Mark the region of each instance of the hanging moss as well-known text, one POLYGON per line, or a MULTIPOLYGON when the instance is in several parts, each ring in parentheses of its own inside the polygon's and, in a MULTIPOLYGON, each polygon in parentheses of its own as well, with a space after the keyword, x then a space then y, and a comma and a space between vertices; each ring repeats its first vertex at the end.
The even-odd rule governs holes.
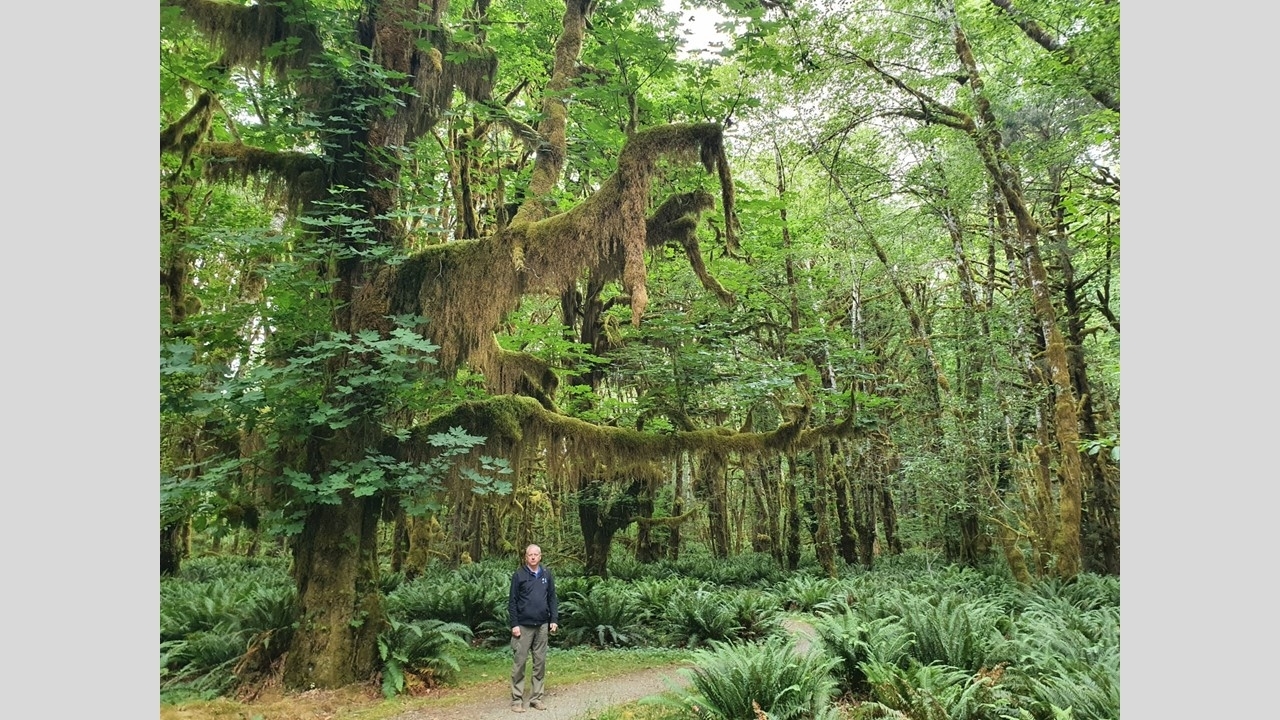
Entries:
POLYGON ((213 101, 212 92, 201 92, 194 104, 181 118, 162 130, 160 137, 160 153, 175 151, 181 152, 184 166, 191 151, 200 138, 206 135, 211 124, 213 101))
POLYGON ((238 181, 247 182, 251 177, 264 179, 264 190, 267 196, 281 198, 294 212, 323 197, 326 191, 326 175, 322 158, 303 153, 264 150, 239 143, 211 142, 197 146, 197 153, 206 158, 205 175, 214 182, 238 181))
POLYGON ((533 397, 548 411, 559 412, 553 399, 559 380, 549 364, 537 357, 527 353, 508 351, 500 348, 496 342, 490 345, 480 361, 472 363, 485 377, 487 390, 491 393, 505 395, 512 394, 533 397))
POLYGON ((470 360, 482 364, 495 357, 492 332, 528 293, 558 294, 587 272, 603 281, 622 279, 631 299, 633 325, 639 323, 646 305, 644 250, 678 238, 703 282, 725 301, 733 297, 706 273, 692 232, 700 213, 711 207, 707 193, 678 195, 664 202, 650 218, 645 213, 659 158, 690 161, 705 155, 703 145, 710 145, 714 162, 725 163, 718 124, 667 125, 642 131, 631 138, 622 152, 617 172, 603 183, 601 190, 571 210, 536 222, 514 223, 491 237, 472 241, 462 241, 429 247, 402 265, 383 271, 394 275, 390 314, 419 314, 430 319, 425 332, 440 348, 437 358, 446 374, 470 360))
POLYGON ((809 413, 803 412, 794 420, 768 432, 741 432, 723 427, 658 434, 626 428, 601 426, 549 411, 533 398, 510 395, 464 403, 416 430, 401 451, 406 459, 419 460, 432 456, 427 437, 459 426, 469 433, 488 438, 484 453, 508 458, 517 474, 524 471, 528 459, 539 458, 549 476, 579 490, 583 483, 614 479, 630 481, 647 473, 666 472, 666 464, 685 452, 707 453, 722 457, 734 454, 744 458, 805 450, 824 440, 852 436, 856 428, 850 419, 814 428, 807 427, 809 413))
MULTIPOLYGON (((220 61, 223 65, 254 67, 266 64, 283 79, 290 70, 306 71, 321 57, 323 46, 316 28, 302 17, 303 9, 291 2, 262 2, 251 5, 235 2, 215 0, 167 0, 168 4, 181 8, 184 14, 224 51, 220 61)), ((315 83, 310 73, 302 73, 298 79, 306 83, 315 83)))

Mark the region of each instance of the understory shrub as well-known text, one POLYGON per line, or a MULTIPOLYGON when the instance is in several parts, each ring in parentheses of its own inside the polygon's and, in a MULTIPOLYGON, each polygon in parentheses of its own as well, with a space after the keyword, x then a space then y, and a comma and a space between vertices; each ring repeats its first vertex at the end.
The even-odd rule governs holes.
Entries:
POLYGON ((820 618, 813 625, 826 651, 839 660, 839 664, 833 668, 840 689, 847 693, 862 693, 868 690, 867 676, 862 666, 866 663, 905 665, 908 660, 912 639, 910 634, 896 618, 865 619, 851 608, 839 613, 820 618))
POLYGON ((386 597, 386 606, 389 617, 402 622, 416 622, 430 619, 465 625, 475 636, 505 640, 507 633, 508 575, 499 568, 473 565, 453 573, 436 573, 430 576, 421 576, 401 585, 386 597))

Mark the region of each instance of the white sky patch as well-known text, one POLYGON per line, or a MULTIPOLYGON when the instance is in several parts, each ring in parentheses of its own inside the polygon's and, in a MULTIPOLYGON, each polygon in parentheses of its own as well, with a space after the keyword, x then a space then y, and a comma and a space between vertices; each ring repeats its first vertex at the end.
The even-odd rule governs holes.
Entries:
POLYGON ((679 12, 681 16, 680 32, 685 41, 680 51, 681 57, 709 54, 718 54, 722 48, 732 44, 732 37, 718 31, 715 25, 725 21, 725 17, 713 9, 705 8, 691 8, 682 0, 663 0, 663 11, 672 13, 679 12))

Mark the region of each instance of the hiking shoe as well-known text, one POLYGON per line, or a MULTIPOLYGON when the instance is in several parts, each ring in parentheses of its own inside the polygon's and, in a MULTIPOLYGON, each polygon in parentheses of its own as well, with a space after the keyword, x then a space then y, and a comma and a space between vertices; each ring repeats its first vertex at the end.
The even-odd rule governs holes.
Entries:
POLYGON ((539 710, 547 710, 546 706, 539 700, 535 700, 530 703, 529 707, 539 710))
POLYGON ((521 713, 525 712, 526 710, 522 703, 518 701, 512 703, 511 708, 512 712, 516 712, 521 713))

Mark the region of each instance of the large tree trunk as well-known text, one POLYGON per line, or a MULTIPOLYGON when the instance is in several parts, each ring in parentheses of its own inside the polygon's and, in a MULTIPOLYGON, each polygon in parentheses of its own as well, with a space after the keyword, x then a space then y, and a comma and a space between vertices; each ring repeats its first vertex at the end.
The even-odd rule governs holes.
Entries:
MULTIPOLYGON (((283 679, 286 686, 297 689, 338 687, 370 679, 378 668, 377 638, 387 624, 378 581, 377 526, 383 502, 381 494, 359 499, 344 493, 338 505, 313 504, 304 517, 303 530, 294 543, 294 574, 298 590, 298 625, 288 652, 283 679)), ((403 247, 403 226, 395 219, 402 166, 398 157, 408 134, 408 123, 403 116, 374 111, 364 118, 364 133, 348 139, 352 152, 339 152, 329 181, 334 184, 363 189, 348 198, 362 209, 372 229, 372 239, 382 248, 393 249, 403 247)), ((332 329, 354 336, 369 330, 383 332, 386 322, 386 297, 381 297, 375 281, 383 265, 354 253, 337 261, 332 329)), ((371 62, 408 77, 414 73, 417 34, 409 25, 423 19, 415 0, 386 0, 370 5, 366 18, 371 62)), ((383 399, 369 396, 370 415, 337 432, 313 434, 307 454, 308 471, 315 475, 328 471, 335 462, 359 461, 382 441, 383 433, 375 416, 383 399)), ((363 362, 363 357, 347 356, 333 359, 330 369, 363 362)), ((361 237, 343 238, 353 248, 360 248, 361 237)), ((442 13, 444 1, 435 10, 442 13)))
POLYGON ((579 518, 584 540, 584 572, 589 576, 608 577, 607 567, 612 541, 617 532, 634 521, 638 499, 645 489, 642 480, 634 480, 627 488, 612 496, 608 493, 609 489, 602 480, 585 480, 578 501, 579 518))
MULTIPOLYGON (((680 223, 648 223, 645 215, 660 157, 696 157, 719 170, 728 231, 733 193, 719 125, 674 126, 636 135, 619 156, 619 169, 593 197, 554 218, 547 205, 566 159, 566 97, 577 73, 586 19, 595 2, 566 0, 563 29, 543 104, 542 138, 525 201, 509 227, 493 238, 425 250, 397 265, 379 259, 383 251, 394 256, 407 249, 398 198, 402 168, 399 156, 445 108, 427 106, 469 83, 464 92, 475 101, 487 94, 476 70, 465 80, 441 70, 458 64, 440 60, 451 44, 441 27, 446 1, 379 0, 365 3, 354 34, 377 73, 348 68, 298 77, 299 105, 336 113, 334 124, 319 131, 323 155, 277 153, 236 143, 203 143, 202 150, 226 176, 265 177, 296 192, 297 203, 316 220, 329 216, 314 203, 331 200, 351 209, 340 223, 323 229, 329 239, 347 244, 323 269, 333 284, 331 330, 351 336, 390 332, 390 316, 429 316, 424 332, 441 347, 435 359, 444 373, 471 361, 490 383, 502 380, 492 331, 525 293, 558 292, 583 273, 615 268, 631 296, 632 322, 638 324, 646 305, 644 252, 651 238, 655 246, 679 239, 700 263, 692 233, 678 234, 680 223), (298 189, 304 173, 332 195, 298 189), (379 83, 390 77, 410 79, 392 91, 379 83), (485 307, 462 306, 458 296, 477 299, 485 307)), ((385 624, 377 583, 377 519, 382 497, 355 498, 340 494, 338 503, 306 506, 294 550, 300 621, 289 650, 283 680, 291 688, 330 687, 369 680, 376 666, 376 637, 385 624)), ((382 451, 387 398, 367 397, 353 424, 339 432, 323 425, 307 431, 305 472, 319 485, 336 468, 382 451)), ((176 0, 232 56, 254 60, 253 40, 304 22, 269 3, 249 6, 191 0, 176 0)), ((610 540, 634 514, 624 501, 604 507, 579 504, 590 572, 605 574, 610 540)), ((306 71, 327 62, 318 33, 310 33, 297 53, 278 59, 282 76, 291 57, 306 71)), ((469 515, 465 504, 449 520, 478 534, 482 514, 469 515)), ((329 372, 364 361, 357 356, 336 358, 329 372)))
POLYGON ((187 549, 189 541, 190 525, 188 519, 184 518, 180 521, 171 523, 161 527, 160 558, 160 574, 168 576, 176 575, 180 570, 182 561, 187 555, 187 549))
POLYGON ((376 639, 386 622, 378 581, 377 544, 377 526, 381 504, 380 499, 344 497, 340 504, 315 506, 306 516, 301 533, 294 543, 294 572, 298 588, 297 609, 298 626, 284 665, 284 683, 292 688, 333 688, 367 680, 377 669, 376 639))
POLYGON ((728 557, 730 544, 726 478, 727 462, 724 455, 712 452, 705 454, 699 470, 700 481, 697 485, 702 497, 707 504, 709 529, 712 554, 718 558, 728 557))

